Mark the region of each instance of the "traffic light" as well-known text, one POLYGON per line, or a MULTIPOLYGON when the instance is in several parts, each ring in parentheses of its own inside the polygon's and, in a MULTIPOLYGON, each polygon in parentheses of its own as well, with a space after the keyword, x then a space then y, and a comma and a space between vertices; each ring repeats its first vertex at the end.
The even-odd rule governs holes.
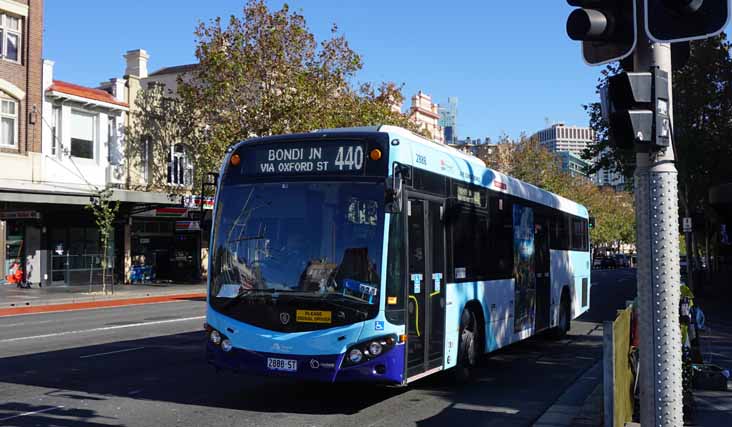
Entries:
POLYGON ((635 0, 567 0, 568 4, 577 7, 569 16, 566 27, 568 36, 573 40, 582 41, 583 55, 586 62, 591 65, 597 65, 621 59, 631 54, 635 47, 637 38, 636 29, 636 7, 635 0))
POLYGON ((656 42, 669 42, 684 41, 707 38, 719 34, 729 21, 732 4, 732 0, 645 0, 645 26, 648 37, 656 42))
POLYGON ((669 109, 668 73, 656 68, 653 72, 621 73, 610 77, 606 93, 607 99, 603 103, 609 110, 607 114, 614 145, 620 148, 628 149, 637 144, 641 149, 650 150, 658 150, 669 146, 671 139, 671 131, 669 109))

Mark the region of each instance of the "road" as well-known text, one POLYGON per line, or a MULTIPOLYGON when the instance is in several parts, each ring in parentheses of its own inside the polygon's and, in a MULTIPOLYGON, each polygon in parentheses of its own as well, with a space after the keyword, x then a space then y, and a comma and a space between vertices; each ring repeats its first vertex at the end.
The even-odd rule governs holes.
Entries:
POLYGON ((566 339, 555 341, 539 336, 506 348, 485 358, 474 382, 466 385, 453 385, 447 373, 420 380, 406 388, 382 388, 370 386, 289 383, 278 380, 218 374, 204 362, 202 326, 205 306, 203 301, 186 301, 115 308, 0 318, 0 426, 160 426, 241 425, 271 426, 332 425, 344 426, 461 425, 530 425, 584 372, 601 358, 601 321, 609 318, 635 294, 633 269, 593 272, 592 309, 572 325, 572 330, 566 339))

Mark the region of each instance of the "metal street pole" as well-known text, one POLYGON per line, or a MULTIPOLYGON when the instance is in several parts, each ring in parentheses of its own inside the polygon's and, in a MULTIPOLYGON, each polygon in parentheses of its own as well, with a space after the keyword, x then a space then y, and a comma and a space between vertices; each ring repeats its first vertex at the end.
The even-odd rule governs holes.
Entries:
MULTIPOLYGON (((681 336, 679 324, 680 277, 679 270, 679 259, 677 173, 672 143, 665 151, 647 153, 636 152, 635 189, 637 224, 637 250, 638 258, 637 283, 640 308, 640 336, 641 426, 683 426, 681 336)), ((650 44, 641 23, 638 30, 639 38, 634 58, 635 71, 649 71, 654 66, 668 73, 669 94, 671 94, 671 53, 669 44, 650 44)), ((671 106, 673 98, 669 95, 669 117, 673 117, 671 106)))

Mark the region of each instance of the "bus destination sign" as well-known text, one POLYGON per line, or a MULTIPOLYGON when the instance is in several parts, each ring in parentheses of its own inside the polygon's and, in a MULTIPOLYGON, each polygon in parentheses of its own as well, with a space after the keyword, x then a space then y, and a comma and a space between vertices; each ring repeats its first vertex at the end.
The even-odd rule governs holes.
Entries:
POLYGON ((257 146, 242 149, 241 174, 247 176, 309 175, 314 174, 332 175, 336 174, 353 175, 362 175, 365 169, 366 155, 364 144, 357 142, 323 142, 303 144, 293 143, 257 146))

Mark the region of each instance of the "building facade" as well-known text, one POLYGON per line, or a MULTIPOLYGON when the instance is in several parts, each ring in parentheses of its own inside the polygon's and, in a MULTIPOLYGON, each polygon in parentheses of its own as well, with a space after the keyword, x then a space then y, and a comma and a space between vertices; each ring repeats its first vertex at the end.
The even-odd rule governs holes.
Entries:
POLYGON ((410 99, 412 103, 409 112, 409 119, 428 133, 430 139, 439 143, 445 143, 443 130, 439 123, 440 117, 438 104, 433 103, 431 97, 420 91, 410 99))
POLYGON ((444 143, 449 145, 458 143, 457 117, 458 115, 458 97, 448 97, 448 102, 446 107, 439 107, 439 112, 440 118, 438 123, 443 129, 444 143))
POLYGON ((568 151, 563 151, 556 153, 561 162, 562 170, 574 177, 578 177, 589 178, 589 173, 590 163, 572 152, 568 151))
POLYGON ((571 152, 578 156, 582 156, 583 152, 595 138, 594 132, 590 127, 568 126, 562 123, 559 123, 535 133, 531 138, 537 138, 541 145, 545 147, 552 152, 571 152))

